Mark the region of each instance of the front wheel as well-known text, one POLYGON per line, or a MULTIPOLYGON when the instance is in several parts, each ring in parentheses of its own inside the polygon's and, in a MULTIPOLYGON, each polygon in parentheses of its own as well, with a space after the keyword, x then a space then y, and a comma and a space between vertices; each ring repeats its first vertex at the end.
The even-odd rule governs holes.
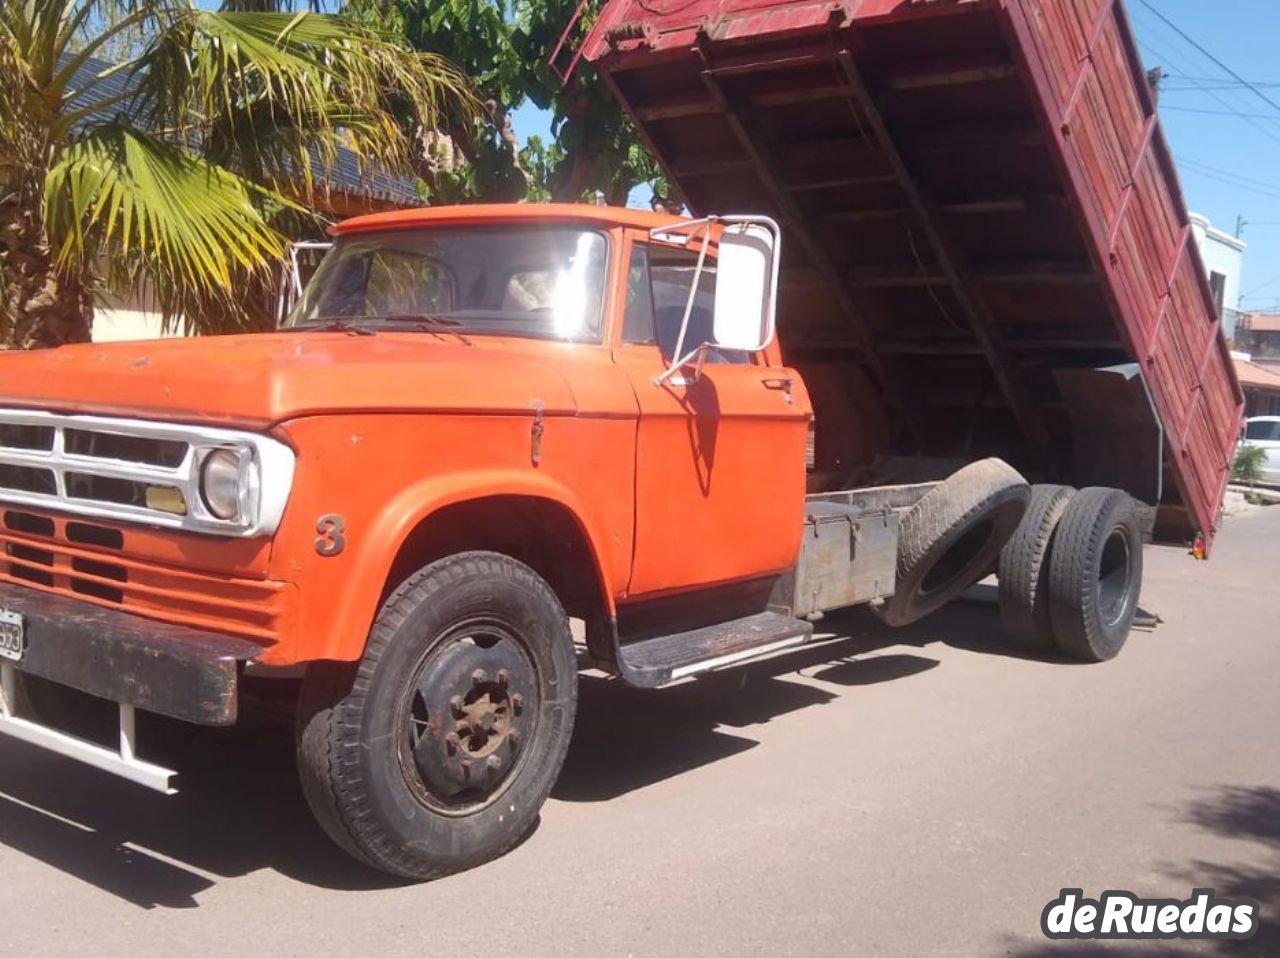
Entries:
POLYGON ((493 552, 468 552, 442 559, 421 569, 395 590, 380 611, 362 659, 353 665, 321 662, 309 670, 300 701, 298 748, 299 771, 306 798, 322 827, 344 849, 375 867, 402 877, 427 880, 477 865, 506 853, 530 830, 559 773, 570 739, 576 707, 576 660, 566 615, 550 587, 526 565, 493 552))

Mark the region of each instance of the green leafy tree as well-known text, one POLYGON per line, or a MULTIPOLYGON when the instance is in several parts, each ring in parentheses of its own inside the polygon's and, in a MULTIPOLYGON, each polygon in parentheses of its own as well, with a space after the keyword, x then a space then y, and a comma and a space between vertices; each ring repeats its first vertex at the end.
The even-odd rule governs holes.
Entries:
POLYGON ((261 325, 265 290, 285 248, 287 232, 298 229, 343 144, 366 163, 407 170, 416 151, 403 135, 406 114, 418 130, 430 130, 441 116, 464 117, 475 106, 465 79, 439 56, 411 51, 398 41, 346 18, 277 10, 257 0, 208 12, 181 0, 0 0, 0 254, 0 345, 28 347, 89 339, 94 294, 100 287, 147 290, 169 324, 181 319, 192 332, 217 332, 261 325), (122 44, 132 55, 120 65, 94 71, 92 57, 122 44), (118 71, 127 76, 126 93, 107 81, 118 71))
POLYGON ((1238 447, 1233 466, 1232 478, 1237 482, 1244 483, 1252 486, 1261 480, 1263 468, 1267 460, 1267 451, 1262 447, 1244 444, 1238 447))
MULTIPOLYGON (((437 137, 422 154, 418 169, 433 202, 456 202, 464 200, 507 201, 526 199, 577 201, 600 193, 612 204, 623 205, 633 186, 659 179, 659 171, 626 117, 588 63, 582 62, 566 85, 547 62, 576 10, 578 0, 352 0, 350 8, 366 22, 400 33, 414 48, 444 56, 473 78, 484 108, 477 118, 457 117, 445 127, 450 146, 442 150, 437 137), (530 102, 551 113, 554 142, 545 144, 535 137, 522 147, 511 125, 511 112, 530 102)), ((585 19, 574 26, 561 59, 566 62, 585 36, 591 22, 585 19)), ((656 188, 669 197, 670 189, 660 179, 656 188)))

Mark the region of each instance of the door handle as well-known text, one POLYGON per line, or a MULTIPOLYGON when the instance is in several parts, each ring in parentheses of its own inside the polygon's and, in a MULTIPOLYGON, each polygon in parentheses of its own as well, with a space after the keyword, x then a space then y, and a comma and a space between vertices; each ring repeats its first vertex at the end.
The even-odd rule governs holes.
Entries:
POLYGON ((794 402, 792 391, 793 381, 792 377, 778 377, 763 379, 762 383, 767 389, 776 390, 782 390, 786 403, 791 404, 794 402))

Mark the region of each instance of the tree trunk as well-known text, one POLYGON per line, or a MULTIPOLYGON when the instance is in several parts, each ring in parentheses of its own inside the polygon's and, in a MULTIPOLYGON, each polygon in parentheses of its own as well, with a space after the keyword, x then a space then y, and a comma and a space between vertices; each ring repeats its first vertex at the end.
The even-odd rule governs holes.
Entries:
POLYGON ((92 295, 81 277, 61 274, 54 268, 52 254, 44 231, 37 190, 24 190, 0 202, 0 297, 3 313, 0 317, 0 346, 26 349, 57 346, 66 343, 90 341, 93 312, 92 295))
POLYGON ((591 186, 594 163, 593 159, 578 150, 556 169, 551 190, 551 197, 554 202, 579 203, 583 201, 584 195, 591 186))
POLYGON ((566 92, 561 107, 563 116, 561 130, 562 139, 567 144, 564 156, 552 172, 549 185, 552 200, 556 202, 578 203, 583 201, 588 190, 596 186, 598 153, 602 144, 596 142, 598 133, 590 124, 590 106, 586 95, 580 88, 566 92))

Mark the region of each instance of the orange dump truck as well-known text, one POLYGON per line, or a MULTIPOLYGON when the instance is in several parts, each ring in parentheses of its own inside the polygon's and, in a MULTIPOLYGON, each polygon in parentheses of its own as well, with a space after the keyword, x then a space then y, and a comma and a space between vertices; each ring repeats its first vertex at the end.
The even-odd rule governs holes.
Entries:
MULTIPOLYGON (((1132 303, 1117 298, 1129 253, 1096 259, 1090 194, 1064 165, 1027 60, 1035 51, 1019 6, 994 3, 871 4, 896 32, 856 42, 857 17, 841 7, 772 35, 767 5, 720 40, 696 24, 635 26, 615 0, 589 46, 698 214, 682 217, 589 206, 480 206, 407 211, 348 220, 279 331, 259 335, 75 347, 0 357, 0 732, 166 792, 176 775, 148 753, 154 718, 228 726, 271 685, 295 692, 299 776, 316 817, 338 844, 374 867, 428 879, 499 856, 528 832, 560 769, 574 724, 578 667, 586 662, 648 689, 807 643, 825 611, 867 604, 890 626, 913 622, 998 570, 1001 620, 1011 643, 1099 662, 1118 653, 1136 612, 1145 540, 1209 545, 1240 409, 1193 250, 1169 244, 1144 341, 1132 303), (862 64, 895 64, 894 107, 924 124, 972 122, 990 99, 1024 112, 1047 160, 1034 185, 1012 174, 1026 158, 989 148, 990 175, 952 194, 916 177, 917 154, 896 155, 891 130, 862 64), (823 98, 820 113, 862 126, 876 163, 846 164, 836 143, 774 168, 772 138, 823 98), (111 710, 109 735, 83 729, 86 703, 111 710), (811 71, 800 45, 836 51, 811 71), (982 35, 954 53, 932 41, 969 34, 982 35), (876 205, 847 192, 874 178, 876 205), (991 255, 968 258, 985 235, 991 255)), ((1185 218, 1153 123, 1139 174, 1158 191, 1174 235, 1185 218)), ((1114 235, 1127 244, 1145 195, 1135 186, 1114 235)), ((1100 87, 1149 105, 1133 70, 1100 87)), ((937 171, 973 169, 975 158, 963 149, 937 171)))

